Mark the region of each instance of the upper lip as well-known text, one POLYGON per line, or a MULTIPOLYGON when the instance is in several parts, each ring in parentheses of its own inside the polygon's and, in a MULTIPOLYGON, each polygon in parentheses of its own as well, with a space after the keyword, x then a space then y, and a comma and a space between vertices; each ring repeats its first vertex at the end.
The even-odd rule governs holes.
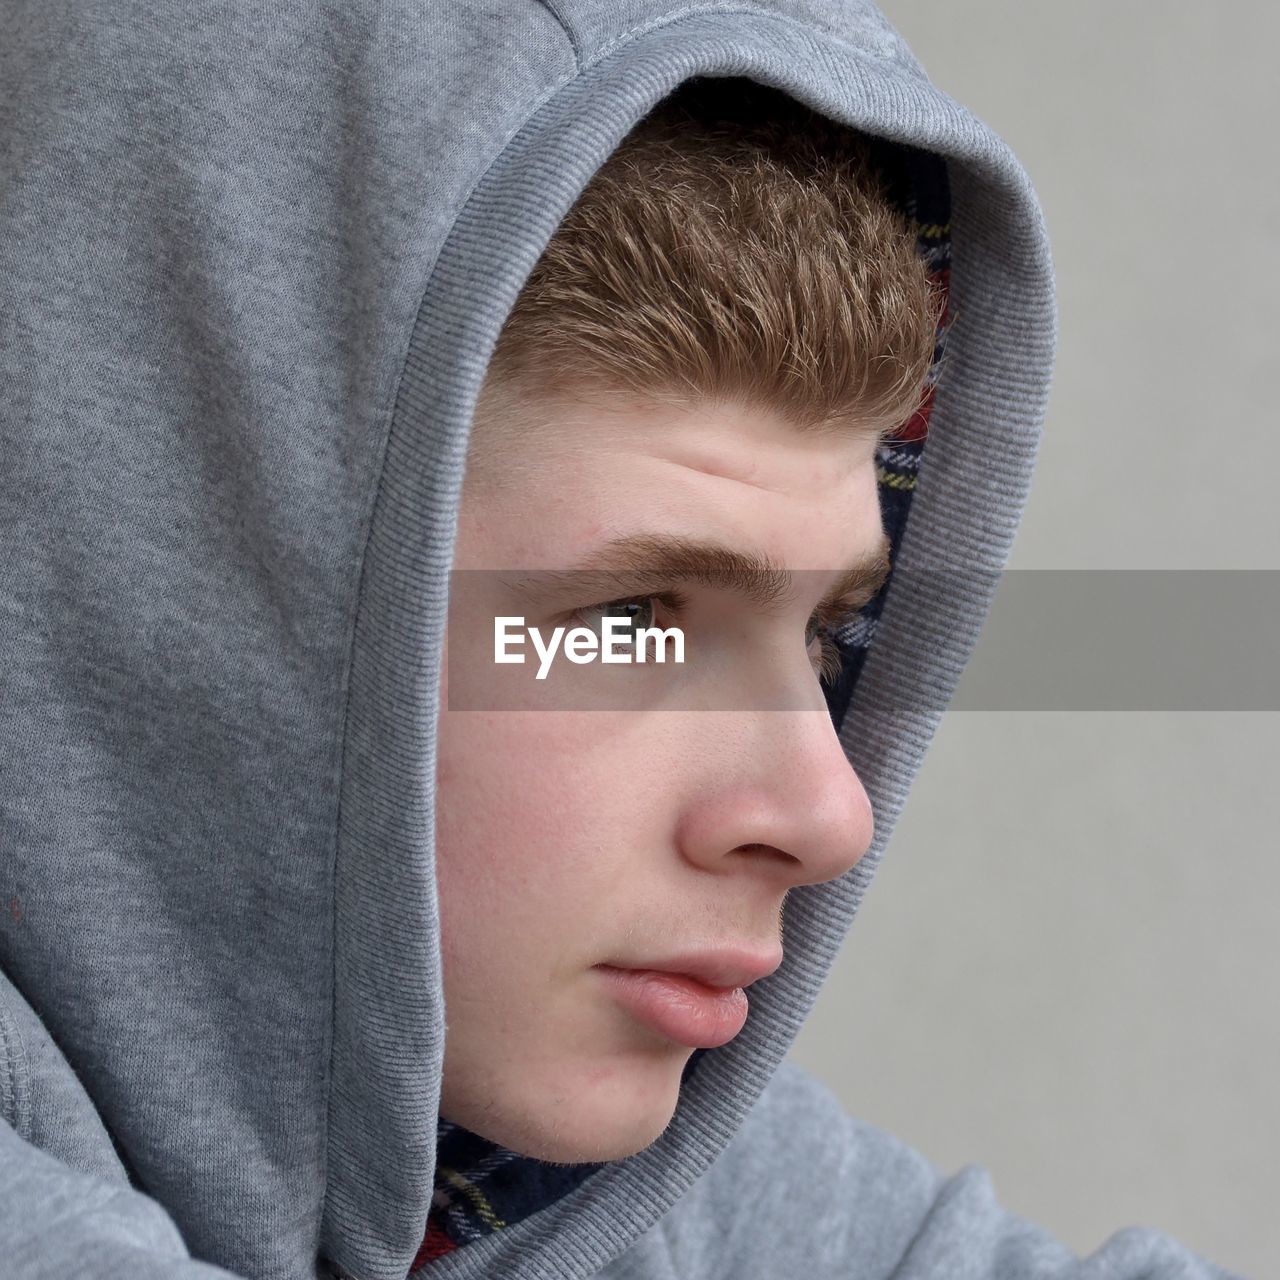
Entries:
POLYGON ((712 950, 685 953, 663 959, 634 964, 618 965, 612 967, 667 972, 689 977, 707 986, 718 989, 744 987, 776 971, 783 961, 783 950, 779 947, 765 951, 750 947, 729 947, 712 950))

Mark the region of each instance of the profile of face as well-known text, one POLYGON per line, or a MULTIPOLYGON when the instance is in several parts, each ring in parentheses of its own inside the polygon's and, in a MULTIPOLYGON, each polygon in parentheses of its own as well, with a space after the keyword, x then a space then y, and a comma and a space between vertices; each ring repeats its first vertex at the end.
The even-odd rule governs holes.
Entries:
MULTIPOLYGON (((448 701, 449 665, 493 664, 493 650, 480 644, 445 656, 437 758, 437 874, 440 897, 446 1028, 441 1115, 520 1154, 558 1163, 621 1159, 650 1145, 672 1120, 691 1047, 638 1015, 613 980, 619 969, 663 968, 670 958, 723 950, 776 960, 782 953, 782 906, 789 889, 841 877, 866 852, 874 832, 870 801, 838 742, 817 675, 818 645, 808 632, 814 608, 846 569, 884 546, 871 439, 810 434, 746 405, 677 409, 616 397, 525 404, 518 426, 477 411, 455 545, 454 570, 544 571, 572 569, 612 540, 642 534, 718 545, 792 569, 790 597, 768 607, 729 586, 681 582, 687 666, 709 653, 699 677, 725 696, 710 709, 684 708, 668 698, 649 709, 454 709, 448 701), (760 708, 741 692, 766 686, 786 693, 786 710, 760 708)), ((567 615, 597 625, 602 605, 631 595, 623 579, 612 594, 564 601, 569 580, 554 599, 525 594, 484 606, 550 629, 567 615)), ((675 680, 675 667, 600 667, 592 679, 675 680)), ((454 574, 454 593, 463 581, 505 582, 503 574, 454 574)))

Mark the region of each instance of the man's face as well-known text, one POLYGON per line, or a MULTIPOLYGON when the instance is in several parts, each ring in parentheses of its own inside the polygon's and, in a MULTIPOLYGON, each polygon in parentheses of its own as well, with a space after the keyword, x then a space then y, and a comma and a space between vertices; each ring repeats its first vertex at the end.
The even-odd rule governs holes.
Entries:
MULTIPOLYGON (((816 672, 818 645, 806 642, 810 614, 842 570, 883 544, 872 441, 845 436, 809 436, 764 413, 741 407, 686 411, 602 397, 599 407, 543 400, 516 425, 476 415, 453 568, 523 573, 454 574, 451 616, 466 609, 465 593, 488 593, 481 612, 519 615, 548 632, 566 616, 564 574, 554 596, 500 596, 508 579, 537 584, 539 571, 573 569, 610 540, 633 534, 679 535, 765 557, 795 573, 791 600, 768 608, 730 589, 682 581, 687 676, 715 695, 712 709, 691 709, 661 695, 662 682, 683 679, 673 667, 599 667, 591 680, 644 680, 659 705, 625 710, 449 710, 447 672, 494 675, 491 644, 445 654, 445 691, 439 725, 437 845, 447 1030, 441 1113, 446 1118, 518 1153, 559 1162, 606 1161, 634 1154, 658 1138, 674 1114, 683 1068, 694 1050, 634 1014, 602 965, 642 969, 691 952, 734 947, 765 956, 780 951, 782 902, 791 886, 827 881, 848 871, 870 845, 874 823, 866 794, 837 741, 816 672), (787 710, 762 709, 751 693, 766 687, 785 696, 787 710)), ((621 589, 567 602, 587 626, 600 623, 599 605, 632 595, 621 589)))

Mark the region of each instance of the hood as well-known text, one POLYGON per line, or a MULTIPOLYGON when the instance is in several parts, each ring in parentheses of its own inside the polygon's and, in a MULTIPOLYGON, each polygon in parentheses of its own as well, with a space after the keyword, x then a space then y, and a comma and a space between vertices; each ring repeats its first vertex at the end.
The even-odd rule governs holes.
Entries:
POLYGON ((1054 337, 1052 272, 1042 218, 1027 176, 998 137, 934 86, 880 12, 858 0, 776 0, 744 7, 646 2, 423 6, 388 0, 305 6, 147 6, 117 3, 15 10, 0 57, 0 526, 11 551, 0 564, 1 1011, 67 1077, 40 1144, 64 1161, 143 1191, 166 1208, 192 1255, 247 1277, 400 1280, 417 1264, 436 1277, 593 1275, 666 1214, 737 1133, 804 1022, 889 841, 908 790, 980 630, 1024 506, 1048 392, 1054 337), (654 103, 692 76, 747 76, 895 146, 894 192, 947 299, 928 397, 877 462, 894 572, 871 608, 840 636, 846 666, 828 705, 875 813, 875 841, 847 877, 788 895, 784 966, 755 986, 748 1027, 730 1043, 691 1058, 672 1125, 637 1157, 598 1166, 541 1167, 438 1121, 444 1023, 433 843, 436 721, 451 558, 472 410, 500 329, 541 251, 596 169, 654 103), (448 1214, 438 1169, 491 1173, 487 1206, 448 1214))

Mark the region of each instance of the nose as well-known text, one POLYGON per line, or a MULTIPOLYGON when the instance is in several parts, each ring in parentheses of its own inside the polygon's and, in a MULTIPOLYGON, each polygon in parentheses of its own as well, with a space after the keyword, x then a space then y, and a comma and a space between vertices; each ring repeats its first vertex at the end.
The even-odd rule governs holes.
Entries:
POLYGON ((780 887, 821 883, 846 874, 867 851, 874 835, 874 817, 867 793, 842 748, 825 707, 814 711, 699 713, 702 740, 690 796, 677 826, 677 840, 684 858, 704 868, 721 872, 750 866, 754 874, 770 877, 780 887))

